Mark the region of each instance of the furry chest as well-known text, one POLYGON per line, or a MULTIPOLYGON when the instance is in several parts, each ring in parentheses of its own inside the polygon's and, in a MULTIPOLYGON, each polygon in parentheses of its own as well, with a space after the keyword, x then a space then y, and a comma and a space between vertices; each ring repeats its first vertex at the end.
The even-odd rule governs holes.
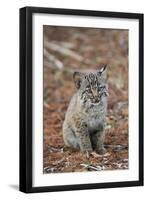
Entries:
POLYGON ((104 118, 101 116, 97 115, 93 115, 88 117, 87 116, 86 122, 88 126, 89 131, 92 132, 96 130, 99 130, 103 128, 103 122, 104 118))

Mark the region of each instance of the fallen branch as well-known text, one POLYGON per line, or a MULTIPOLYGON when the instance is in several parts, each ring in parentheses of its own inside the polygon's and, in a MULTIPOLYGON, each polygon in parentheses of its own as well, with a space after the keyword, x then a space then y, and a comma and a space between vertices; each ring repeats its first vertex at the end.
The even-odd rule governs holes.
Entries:
POLYGON ((63 67, 63 63, 55 57, 55 56, 50 53, 45 49, 44 50, 44 55, 48 61, 54 63, 57 68, 62 69, 63 67))
POLYGON ((69 56, 70 57, 80 62, 84 62, 86 64, 91 64, 91 61, 87 59, 86 59, 80 55, 73 51, 62 45, 60 45, 56 43, 52 42, 48 42, 46 38, 44 41, 44 47, 51 50, 55 51, 63 55, 69 56))
POLYGON ((91 169, 97 171, 101 171, 103 169, 99 166, 96 167, 91 165, 85 164, 79 164, 82 166, 87 169, 91 169))
POLYGON ((63 46, 61 46, 52 42, 45 41, 44 43, 44 47, 48 48, 52 50, 60 53, 64 55, 69 56, 81 62, 82 60, 83 62, 83 57, 74 52, 75 51, 70 50, 67 48, 63 46))

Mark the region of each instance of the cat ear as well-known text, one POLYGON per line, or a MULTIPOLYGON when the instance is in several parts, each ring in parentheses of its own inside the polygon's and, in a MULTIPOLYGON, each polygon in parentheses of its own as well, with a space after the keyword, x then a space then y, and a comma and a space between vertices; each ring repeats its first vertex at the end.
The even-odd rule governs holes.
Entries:
POLYGON ((107 64, 103 64, 105 65, 102 65, 100 70, 98 72, 100 76, 104 71, 105 73, 106 67, 107 69, 107 64))
POLYGON ((80 88, 83 74, 80 72, 74 72, 73 77, 77 90, 78 89, 80 88))

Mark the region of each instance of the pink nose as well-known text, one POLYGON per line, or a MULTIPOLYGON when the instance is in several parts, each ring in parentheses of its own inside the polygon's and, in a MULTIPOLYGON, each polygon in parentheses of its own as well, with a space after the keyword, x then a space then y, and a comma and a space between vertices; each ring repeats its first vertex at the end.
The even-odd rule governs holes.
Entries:
POLYGON ((92 89, 92 93, 95 98, 98 98, 99 96, 99 94, 97 90, 92 89))

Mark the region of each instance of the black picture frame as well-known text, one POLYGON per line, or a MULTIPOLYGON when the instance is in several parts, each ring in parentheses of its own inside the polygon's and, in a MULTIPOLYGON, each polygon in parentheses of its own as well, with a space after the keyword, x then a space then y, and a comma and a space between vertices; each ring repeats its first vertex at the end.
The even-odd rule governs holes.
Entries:
POLYGON ((53 8, 31 7, 25 7, 20 9, 20 72, 20 181, 20 191, 28 193, 41 192, 48 192, 59 191, 91 189, 106 188, 124 187, 137 186, 143 186, 143 151, 143 96, 143 25, 144 23, 143 18, 143 14, 135 13, 130 13, 110 12, 102 11, 80 10, 65 9, 53 8), (135 181, 117 182, 84 184, 76 185, 53 186, 39 187, 33 187, 32 184, 32 136, 32 99, 32 87, 32 38, 32 15, 35 13, 45 13, 66 15, 79 16, 109 17, 114 18, 139 19, 139 64, 138 62, 139 70, 139 131, 139 180, 135 181))

